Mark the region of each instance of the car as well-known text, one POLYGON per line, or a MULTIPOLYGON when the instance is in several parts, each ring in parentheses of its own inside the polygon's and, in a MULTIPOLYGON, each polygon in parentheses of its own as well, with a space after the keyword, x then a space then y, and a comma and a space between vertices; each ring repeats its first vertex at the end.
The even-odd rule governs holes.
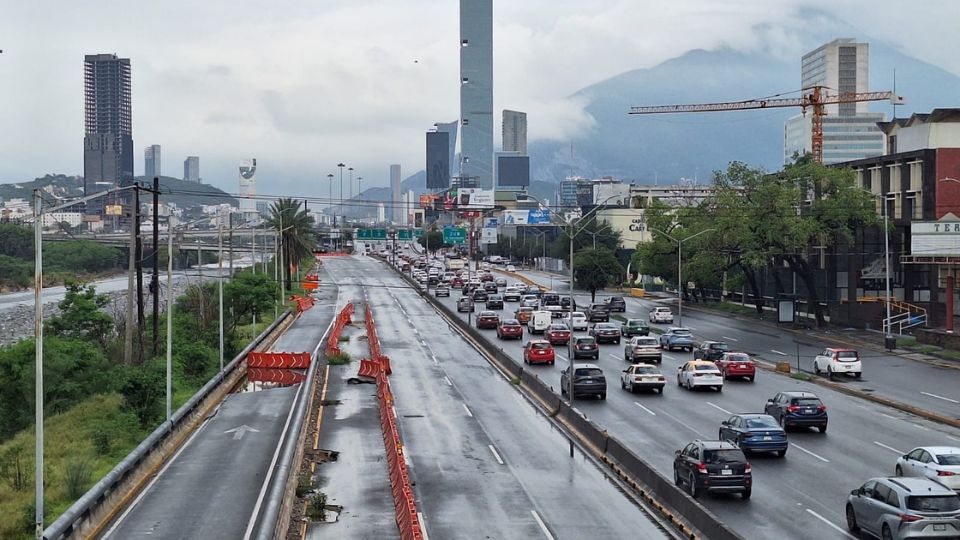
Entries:
POLYGON ((530 319, 527 323, 528 331, 532 333, 545 333, 551 324, 552 315, 549 311, 539 310, 534 310, 531 315, 530 319))
POLYGON ((506 271, 511 272, 516 272, 516 268, 514 265, 510 264, 509 263, 506 267, 506 271))
POLYGON ((649 327, 643 319, 631 318, 621 324, 621 332, 624 337, 643 336, 648 336, 650 331, 649 327))
POLYGON ((858 352, 852 349, 838 348, 826 348, 814 358, 814 371, 818 375, 825 371, 831 379, 835 374, 850 374, 857 378, 861 378, 862 374, 862 363, 858 352))
POLYGON ((863 531, 885 540, 928 538, 960 538, 960 495, 941 484, 927 478, 872 478, 849 494, 845 508, 847 528, 854 533, 863 531))
POLYGON ((450 297, 450 287, 444 284, 440 284, 435 289, 435 297, 450 297))
MULTIPOLYGON (((579 363, 573 365, 573 399, 579 396, 596 396, 605 401, 607 395, 606 380, 603 371, 592 364, 579 363)), ((562 396, 569 393, 569 368, 565 368, 561 373, 561 378, 560 383, 562 396)))
POLYGON ((916 447, 898 459, 895 468, 895 476, 922 476, 938 482, 955 491, 960 492, 960 448, 943 446, 916 447))
POLYGON ((573 354, 573 359, 586 358, 591 358, 595 360, 599 360, 599 347, 594 337, 578 337, 574 339, 573 354))
POLYGON ((687 328, 673 327, 659 337, 659 339, 662 349, 670 351, 677 349, 691 351, 693 348, 693 338, 691 330, 687 328))
POLYGON ((487 272, 486 272, 480 275, 480 281, 483 282, 494 282, 494 277, 491 273, 487 272))
POLYGON ((493 282, 491 281, 487 281, 489 282, 484 282, 483 287, 484 291, 488 293, 495 293, 499 290, 498 289, 497 285, 493 282))
POLYGON ((538 308, 540 304, 539 298, 537 296, 526 294, 521 297, 520 304, 521 306, 526 307, 538 308))
POLYGON ((549 326, 545 334, 546 339, 553 345, 567 345, 571 338, 571 332, 566 325, 553 323, 549 326))
POLYGON ((504 304, 502 296, 498 294, 490 294, 487 298, 485 305, 486 309, 491 310, 501 310, 504 308, 504 304))
POLYGON ((675 452, 673 467, 675 485, 682 487, 685 483, 691 498, 698 498, 701 493, 711 491, 740 493, 742 500, 748 500, 752 492, 752 468, 741 449, 730 443, 723 441, 695 440, 675 452))
POLYGON ((515 311, 514 316, 520 323, 524 324, 528 323, 531 318, 535 308, 522 306, 515 311))
POLYGON ((569 296, 562 296, 560 300, 560 307, 565 310, 571 310, 571 305, 573 310, 577 309, 575 300, 574 300, 569 296))
POLYGON ((766 414, 752 413, 750 414, 736 414, 723 421, 720 426, 718 438, 733 443, 745 452, 774 452, 780 457, 784 457, 787 451, 788 445, 785 431, 774 418, 766 414))
POLYGON ((457 304, 457 312, 474 312, 474 303, 471 297, 463 296, 458 299, 457 304))
POLYGON ((476 328, 481 329, 495 329, 499 327, 500 323, 500 317, 495 312, 486 310, 479 313, 476 319, 476 328))
POLYGON ((553 365, 555 362, 555 352, 553 347, 547 340, 531 340, 526 343, 523 350, 523 360, 525 364, 548 364, 553 365))
POLYGON ((631 362, 646 361, 653 361, 659 364, 662 362, 662 351, 656 338, 649 336, 638 336, 630 339, 624 347, 624 359, 631 362))
POLYGON ((462 278, 458 276, 452 279, 451 284, 452 287, 463 287, 464 282, 462 278))
POLYGON ((604 342, 620 344, 621 340, 621 335, 620 328, 612 323, 597 323, 589 330, 588 335, 592 336, 597 339, 597 343, 604 343, 604 342))
POLYGON ((674 320, 674 317, 670 308, 668 307, 655 307, 648 312, 648 323, 661 323, 672 324, 674 320))
POLYGON ((753 382, 756 376, 756 365, 748 354, 740 352, 725 352, 720 359, 716 360, 715 363, 722 373, 725 380, 736 377, 746 378, 748 381, 753 382))
POLYGON ((539 299, 542 292, 539 286, 531 284, 525 286, 525 294, 536 296, 539 299))
POLYGON ((786 391, 777 394, 766 402, 764 412, 778 420, 779 424, 786 429, 793 427, 816 427, 820 433, 826 433, 828 424, 828 416, 826 407, 816 395, 810 392, 800 391, 786 391))
POLYGON ((723 378, 721 373, 714 363, 700 360, 692 360, 685 363, 678 368, 677 379, 678 386, 683 386, 690 390, 699 387, 709 387, 714 388, 717 392, 722 392, 723 386, 723 378))
POLYGON ((713 361, 719 360, 725 352, 729 351, 729 347, 725 342, 715 341, 703 341, 693 350, 694 359, 713 361))
POLYGON ((588 330, 589 323, 584 313, 575 311, 563 318, 566 325, 573 331, 584 330, 588 330))
POLYGON ((589 322, 609 322, 609 311, 606 305, 601 303, 592 303, 583 311, 589 322))
POLYGON ((497 337, 502 340, 509 339, 522 339, 523 335, 523 327, 517 319, 503 319, 497 329, 497 337))
POLYGON ((503 297, 504 301, 513 302, 519 302, 521 299, 521 294, 519 290, 515 288, 508 287, 503 293, 503 297))
POLYGON ((505 288, 507 286, 507 282, 506 278, 502 277, 495 277, 494 281, 497 287, 501 287, 505 288))
POLYGON ((639 389, 650 389, 662 394, 665 384, 665 378, 656 366, 648 364, 639 363, 630 366, 623 370, 621 376, 621 387, 624 389, 629 389, 631 393, 635 393, 639 389))
POLYGON ((472 297, 475 302, 486 302, 487 298, 488 298, 488 294, 485 290, 481 289, 473 290, 472 297))
POLYGON ((612 296, 604 299, 604 303, 608 308, 609 311, 614 312, 626 312, 626 302, 622 296, 612 296))
POLYGON ((560 296, 557 292, 553 291, 546 291, 541 294, 540 298, 542 306, 561 306, 561 301, 560 296))

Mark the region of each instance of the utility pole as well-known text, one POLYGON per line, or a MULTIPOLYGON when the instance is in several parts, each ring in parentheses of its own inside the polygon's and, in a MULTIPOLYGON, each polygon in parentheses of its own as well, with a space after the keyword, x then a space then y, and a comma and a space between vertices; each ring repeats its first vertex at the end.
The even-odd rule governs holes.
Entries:
MULTIPOLYGON (((155 357, 158 353, 159 338, 158 334, 159 330, 159 255, 159 226, 158 217, 159 195, 159 177, 154 177, 153 188, 153 273, 150 289, 153 295, 153 310, 152 335, 153 354, 155 357)), ((168 253, 168 258, 172 257, 172 251, 168 253)), ((170 229, 168 220, 168 230, 170 229)))
POLYGON ((41 193, 39 189, 34 189, 35 219, 34 227, 35 255, 35 279, 34 284, 35 300, 35 458, 35 536, 38 540, 42 538, 44 515, 44 492, 43 455, 44 441, 43 408, 44 401, 43 380, 43 315, 42 292, 42 232, 41 193))
MULTIPOLYGON (((133 348, 134 314, 134 285, 136 261, 136 252, 138 221, 138 205, 134 204, 131 209, 130 243, 129 247, 128 268, 128 282, 126 303, 125 324, 124 355, 124 361, 127 366, 132 363, 133 348)), ((133 193, 137 193, 136 187, 133 193)))
POLYGON ((223 289, 223 228, 222 222, 218 224, 218 292, 219 314, 219 356, 220 372, 223 373, 224 355, 224 332, 223 289))
POLYGON ((136 272, 137 298, 137 338, 135 346, 136 355, 138 364, 143 364, 145 316, 143 289, 143 241, 139 225, 139 209, 140 205, 139 196, 139 190, 134 191, 134 205, 137 209, 137 218, 134 223, 134 227, 136 232, 136 272))
POLYGON ((166 339, 166 420, 170 421, 172 413, 172 314, 173 306, 172 275, 173 232, 168 222, 168 259, 166 285, 167 296, 166 325, 167 332, 166 339))

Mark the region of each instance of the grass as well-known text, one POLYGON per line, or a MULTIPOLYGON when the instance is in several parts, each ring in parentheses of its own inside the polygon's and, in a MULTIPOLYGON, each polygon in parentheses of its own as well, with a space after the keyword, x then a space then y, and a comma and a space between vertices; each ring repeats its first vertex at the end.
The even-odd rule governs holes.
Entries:
POLYGON ((338 342, 348 342, 350 341, 350 337, 346 335, 342 335, 338 338, 338 342))
POLYGON ((650 326, 649 328, 651 333, 658 334, 658 335, 663 334, 667 331, 666 330, 662 328, 654 326, 650 326))
MULTIPOLYGON (((44 445, 45 467, 45 522, 49 524, 72 504, 76 498, 90 488, 145 437, 146 433, 136 422, 119 425, 117 420, 127 414, 122 411, 122 398, 118 393, 94 396, 61 414, 49 417, 45 421, 44 445)), ((34 459, 34 431, 30 429, 21 432, 0 446, 0 539, 33 539, 34 459), (13 480, 17 462, 25 480, 21 490, 17 490, 13 480)))
POLYGON ((627 319, 624 317, 620 315, 610 315, 610 318, 621 322, 626 322, 627 319))
POLYGON ((797 380, 806 381, 810 381, 812 377, 808 374, 804 372, 794 372, 792 373, 791 373, 790 377, 797 380))
POLYGON ((739 315, 756 317, 757 313, 755 307, 749 307, 734 303, 726 302, 712 302, 705 304, 699 304, 698 307, 739 315))
POLYGON ((339 353, 332 355, 326 357, 329 365, 343 365, 351 363, 351 358, 350 354, 344 351, 339 352, 339 353))
POLYGON ((918 348, 918 351, 925 354, 931 354, 940 352, 942 349, 939 347, 931 345, 923 345, 918 348))
POLYGON ((896 343, 898 347, 911 347, 917 345, 917 337, 910 337, 898 338, 896 343))

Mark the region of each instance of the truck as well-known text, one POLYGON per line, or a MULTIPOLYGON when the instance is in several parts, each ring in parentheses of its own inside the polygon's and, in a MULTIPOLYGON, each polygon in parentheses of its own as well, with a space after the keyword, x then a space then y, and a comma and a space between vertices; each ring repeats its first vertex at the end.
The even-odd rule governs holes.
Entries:
POLYGON ((446 266, 447 270, 454 271, 464 269, 466 265, 466 261, 460 258, 453 259, 448 259, 446 262, 446 266))
POLYGON ((528 331, 533 334, 544 333, 552 322, 552 314, 550 311, 540 310, 535 310, 532 314, 527 324, 528 326, 528 331))

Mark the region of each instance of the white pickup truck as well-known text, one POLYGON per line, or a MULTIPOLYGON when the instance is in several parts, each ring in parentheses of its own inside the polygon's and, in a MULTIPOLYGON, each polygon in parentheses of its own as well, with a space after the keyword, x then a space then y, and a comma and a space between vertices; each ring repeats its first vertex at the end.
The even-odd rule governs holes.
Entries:
POLYGON ((661 323, 672 324, 674 320, 673 313, 669 307, 655 307, 648 313, 648 323, 661 323))

